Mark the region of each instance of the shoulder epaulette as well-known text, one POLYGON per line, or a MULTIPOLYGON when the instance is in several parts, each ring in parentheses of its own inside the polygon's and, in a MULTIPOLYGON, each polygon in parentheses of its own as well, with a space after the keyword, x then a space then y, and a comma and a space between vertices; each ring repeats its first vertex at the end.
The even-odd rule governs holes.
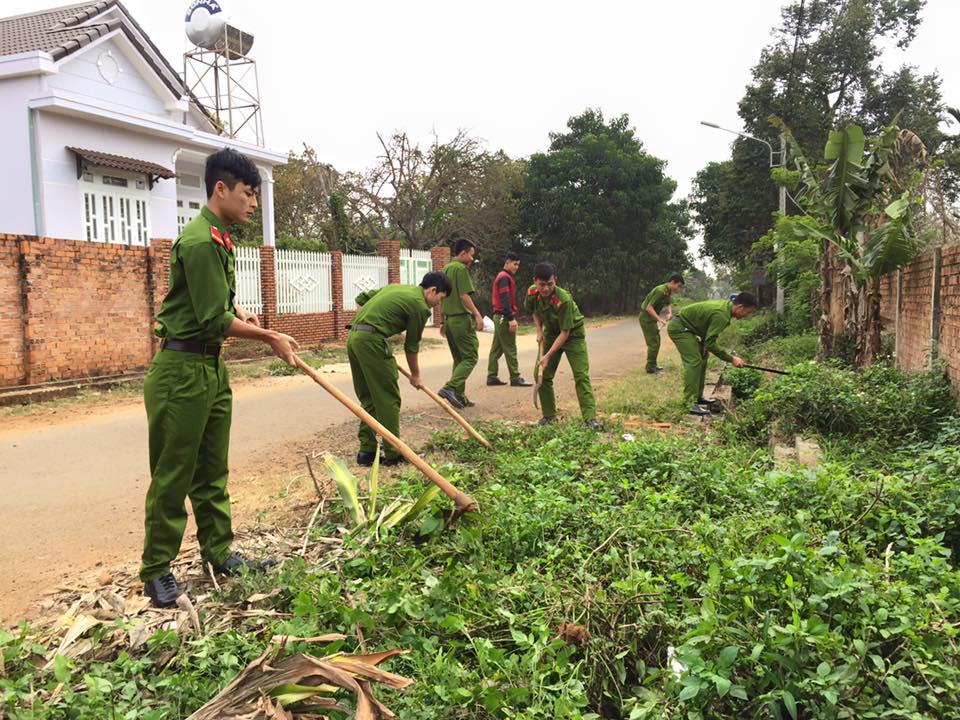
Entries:
POLYGON ((533 296, 537 294, 538 292, 536 287, 535 286, 531 286, 528 290, 528 296, 533 296))

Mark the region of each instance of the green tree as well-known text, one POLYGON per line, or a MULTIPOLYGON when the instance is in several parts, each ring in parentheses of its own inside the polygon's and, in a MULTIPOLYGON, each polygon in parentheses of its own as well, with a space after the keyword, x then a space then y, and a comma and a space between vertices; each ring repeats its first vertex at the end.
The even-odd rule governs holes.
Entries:
POLYGON ((531 254, 540 259, 556 263, 562 284, 573 289, 582 308, 594 312, 620 312, 636 309, 650 285, 663 280, 668 273, 683 270, 690 264, 685 252, 690 232, 686 203, 670 203, 677 183, 664 175, 664 162, 646 153, 624 114, 607 122, 599 110, 589 109, 568 121, 568 133, 551 133, 549 150, 530 157, 521 214, 523 231, 531 254))
MULTIPOLYGON (((775 114, 789 126, 799 147, 808 157, 817 157, 830 130, 839 124, 856 123, 873 134, 900 116, 900 125, 914 131, 935 156, 944 139, 937 126, 943 113, 939 79, 935 74, 920 76, 914 68, 905 67, 886 75, 880 61, 883 45, 892 43, 905 48, 913 39, 920 24, 924 0, 794 0, 786 4, 772 42, 762 50, 752 80, 738 106, 746 132, 778 145, 777 132, 767 119, 775 114)), ((755 142, 738 140, 732 146, 732 160, 721 174, 709 165, 697 175, 692 204, 704 232, 704 253, 720 264, 749 257, 754 242, 772 227, 777 192, 770 180, 766 150, 755 142), (709 193, 725 194, 727 201, 713 201, 709 193)))
POLYGON ((794 153, 800 181, 797 196, 805 214, 793 219, 793 232, 812 238, 820 244, 820 341, 822 354, 833 354, 842 338, 852 347, 853 361, 860 368, 879 357, 881 347, 880 280, 886 274, 905 265, 917 254, 920 245, 912 219, 923 203, 921 192, 928 155, 917 134, 890 125, 868 141, 859 126, 851 124, 843 130, 831 131, 823 156, 829 167, 824 171, 809 162, 787 126, 775 121, 786 135, 794 153), (840 307, 841 327, 835 327, 832 320, 834 306, 840 307))

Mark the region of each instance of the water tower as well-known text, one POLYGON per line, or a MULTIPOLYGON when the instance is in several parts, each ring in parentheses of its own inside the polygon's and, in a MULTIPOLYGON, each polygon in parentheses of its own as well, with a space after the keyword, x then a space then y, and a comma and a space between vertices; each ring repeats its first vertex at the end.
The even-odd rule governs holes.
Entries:
POLYGON ((256 62, 248 56, 254 37, 229 24, 220 4, 215 0, 194 0, 188 8, 185 19, 187 38, 195 46, 184 54, 184 82, 193 97, 215 121, 221 134, 263 146, 264 140, 256 62))

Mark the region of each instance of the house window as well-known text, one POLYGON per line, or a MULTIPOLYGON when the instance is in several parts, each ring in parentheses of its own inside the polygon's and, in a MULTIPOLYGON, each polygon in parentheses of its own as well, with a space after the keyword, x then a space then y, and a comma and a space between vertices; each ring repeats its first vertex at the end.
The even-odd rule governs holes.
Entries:
POLYGON ((93 178, 81 181, 84 236, 89 241, 142 246, 147 246, 150 237, 149 214, 150 193, 147 188, 137 188, 137 178, 131 173, 129 177, 115 174, 106 175, 94 168, 89 173, 93 178))

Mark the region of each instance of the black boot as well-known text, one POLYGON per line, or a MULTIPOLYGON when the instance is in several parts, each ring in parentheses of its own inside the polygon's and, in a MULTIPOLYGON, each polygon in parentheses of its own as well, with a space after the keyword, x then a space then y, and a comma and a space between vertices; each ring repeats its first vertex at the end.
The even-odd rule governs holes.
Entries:
POLYGON ((376 452, 359 451, 356 458, 356 461, 358 465, 366 467, 371 467, 373 464, 376 456, 376 452))
POLYGON ((239 552, 233 551, 229 556, 222 564, 213 566, 214 572, 229 575, 235 575, 240 573, 243 568, 247 568, 251 572, 257 573, 263 572, 269 567, 276 563, 271 559, 267 559, 259 561, 254 561, 247 558, 239 552))

